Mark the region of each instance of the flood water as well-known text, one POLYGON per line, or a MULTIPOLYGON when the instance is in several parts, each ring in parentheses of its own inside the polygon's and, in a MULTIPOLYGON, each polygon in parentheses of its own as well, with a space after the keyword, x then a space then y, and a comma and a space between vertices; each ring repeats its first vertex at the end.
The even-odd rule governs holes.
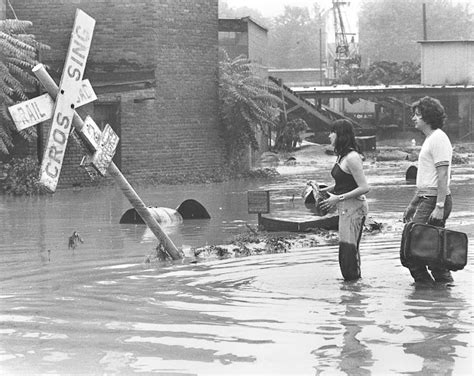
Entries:
MULTIPOLYGON (((405 184, 403 169, 387 164, 368 167, 370 216, 385 224, 384 232, 364 235, 361 244, 362 280, 348 284, 341 279, 337 258, 337 245, 293 249, 288 253, 224 259, 208 259, 151 264, 143 262, 157 244, 154 238, 142 225, 118 225, 120 217, 130 206, 119 189, 113 188, 60 191, 51 197, 24 198, 0 197, 0 372, 6 375, 35 374, 80 374, 247 375, 376 375, 399 374, 436 375, 473 375, 473 245, 474 233, 472 165, 455 168, 452 185, 454 208, 447 227, 468 233, 471 253, 466 269, 454 273, 455 285, 417 288, 398 258, 401 229, 401 215, 415 188, 405 184), (67 239, 76 230, 84 241, 74 251, 67 248, 67 239)), ((270 189, 272 211, 288 209, 305 210, 300 194, 307 179, 316 177, 314 171, 291 172, 298 166, 285 168, 277 181, 235 182, 207 185, 138 187, 137 192, 148 205, 176 208, 184 199, 193 198, 204 204, 212 219, 188 221, 165 229, 177 246, 185 248, 222 243, 232 235, 245 231, 245 224, 256 225, 256 216, 247 214, 247 189, 270 189)), ((330 179, 327 172, 317 174, 319 181, 330 179)))

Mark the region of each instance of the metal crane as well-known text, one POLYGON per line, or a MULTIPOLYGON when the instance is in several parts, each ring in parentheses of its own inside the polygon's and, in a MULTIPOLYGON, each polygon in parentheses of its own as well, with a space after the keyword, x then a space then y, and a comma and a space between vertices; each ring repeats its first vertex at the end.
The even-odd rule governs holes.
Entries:
POLYGON ((349 2, 336 0, 332 0, 332 7, 334 23, 335 40, 334 61, 334 78, 337 78, 340 72, 341 68, 345 67, 360 66, 360 61, 361 61, 357 46, 354 41, 354 37, 355 33, 346 33, 343 16, 342 6, 350 4, 349 2), (350 44, 348 41, 348 35, 352 36, 350 44))

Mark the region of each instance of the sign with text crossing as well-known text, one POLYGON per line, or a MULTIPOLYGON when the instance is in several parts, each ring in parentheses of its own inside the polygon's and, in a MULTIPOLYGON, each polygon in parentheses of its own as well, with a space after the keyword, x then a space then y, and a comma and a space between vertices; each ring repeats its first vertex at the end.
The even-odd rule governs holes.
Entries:
MULTIPOLYGON (((42 95, 9 107, 9 111, 16 126, 18 131, 22 130, 37 124, 48 120, 52 118, 55 104, 50 95, 46 93, 42 95)), ((74 104, 76 108, 97 100, 97 97, 88 79, 81 82, 79 93, 74 104)))
POLYGON ((40 183, 51 192, 55 191, 58 181, 66 149, 69 134, 72 128, 72 122, 75 111, 75 102, 78 94, 91 44, 93 31, 95 24, 95 20, 84 12, 78 9, 77 11, 65 64, 60 83, 47 144, 40 170, 40 183))

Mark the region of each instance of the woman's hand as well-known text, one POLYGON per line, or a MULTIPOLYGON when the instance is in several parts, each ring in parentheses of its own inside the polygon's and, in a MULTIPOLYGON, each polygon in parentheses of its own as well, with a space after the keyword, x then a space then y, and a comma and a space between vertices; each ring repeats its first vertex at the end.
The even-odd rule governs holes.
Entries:
POLYGON ((339 201, 339 196, 333 194, 329 192, 326 193, 329 195, 329 198, 325 200, 322 200, 320 206, 325 210, 329 210, 336 205, 339 201))

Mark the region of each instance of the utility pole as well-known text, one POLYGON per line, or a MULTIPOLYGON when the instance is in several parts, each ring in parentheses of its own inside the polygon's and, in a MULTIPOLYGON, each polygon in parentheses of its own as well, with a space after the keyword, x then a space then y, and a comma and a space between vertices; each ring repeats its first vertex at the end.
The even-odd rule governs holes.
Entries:
POLYGON ((422 4, 422 8, 423 26, 423 40, 428 40, 427 33, 427 26, 426 9, 426 4, 424 3, 422 4))
POLYGON ((6 1, 8 0, 0 0, 0 20, 5 20, 6 18, 6 1))
POLYGON ((323 73, 322 54, 322 30, 320 26, 319 31, 319 52, 320 78, 320 86, 323 86, 323 73))

